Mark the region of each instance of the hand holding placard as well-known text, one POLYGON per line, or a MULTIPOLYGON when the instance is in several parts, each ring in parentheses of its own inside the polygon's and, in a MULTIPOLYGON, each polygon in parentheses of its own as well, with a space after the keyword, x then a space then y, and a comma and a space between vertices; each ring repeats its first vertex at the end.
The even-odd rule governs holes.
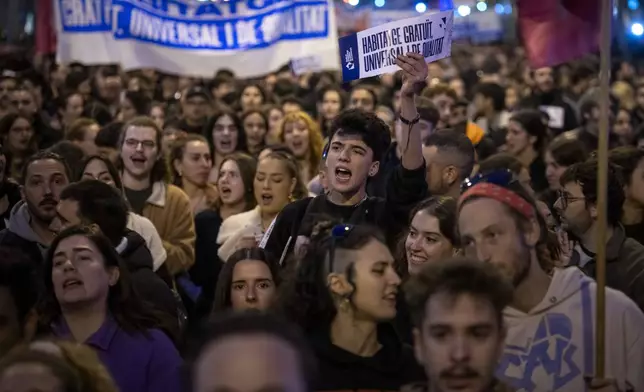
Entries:
POLYGON ((420 16, 391 22, 343 37, 339 40, 340 58, 342 65, 343 82, 399 71, 399 66, 397 59, 409 53, 419 53, 426 63, 449 57, 451 53, 451 41, 453 22, 453 11, 442 11, 444 12, 426 13, 420 16))
POLYGON ((428 66, 423 56, 418 53, 411 52, 401 56, 396 59, 396 64, 403 70, 403 84, 401 90, 401 95, 409 97, 420 93, 420 91, 423 87, 428 75, 428 66))

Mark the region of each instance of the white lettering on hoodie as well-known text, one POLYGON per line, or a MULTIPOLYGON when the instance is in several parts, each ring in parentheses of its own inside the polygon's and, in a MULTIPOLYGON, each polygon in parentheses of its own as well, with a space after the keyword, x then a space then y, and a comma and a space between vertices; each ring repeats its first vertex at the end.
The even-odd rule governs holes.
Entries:
MULTIPOLYGON (((508 330, 504 352, 497 370, 497 376, 520 392, 544 392, 548 391, 579 392, 587 390, 584 375, 594 375, 596 290, 596 283, 576 267, 556 270, 546 295, 540 304, 527 314, 509 307, 503 312, 508 330)), ((634 302, 621 292, 606 287, 606 377, 616 379, 621 391, 627 390, 626 385, 632 386, 635 391, 644 391, 644 315, 634 302)))

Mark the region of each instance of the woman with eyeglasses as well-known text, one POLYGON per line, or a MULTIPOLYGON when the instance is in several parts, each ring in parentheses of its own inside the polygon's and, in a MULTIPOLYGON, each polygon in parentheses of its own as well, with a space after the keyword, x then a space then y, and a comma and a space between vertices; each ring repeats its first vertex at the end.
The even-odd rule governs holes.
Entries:
POLYGON ((315 352, 319 366, 319 376, 314 391, 346 390, 365 390, 396 391, 404 384, 425 380, 425 375, 414 359, 412 348, 402 343, 390 322, 396 317, 397 296, 400 290, 401 279, 395 270, 394 259, 385 242, 385 237, 376 229, 368 226, 334 225, 328 221, 318 223, 313 227, 310 242, 305 248, 303 256, 294 265, 298 265, 291 276, 285 277, 278 299, 278 308, 292 321, 298 324, 306 333, 315 352))
POLYGON ((74 226, 61 232, 52 243, 46 258, 44 268, 44 292, 40 315, 43 326, 50 328, 55 337, 85 344, 95 349, 99 357, 121 390, 131 392, 181 391, 180 371, 182 361, 172 341, 162 330, 163 326, 159 319, 139 298, 133 288, 128 272, 108 239, 95 227, 74 226))
POLYGON ((253 191, 257 206, 252 210, 237 215, 225 220, 220 228, 217 243, 221 244, 218 254, 221 260, 227 260, 233 252, 239 248, 257 246, 276 217, 286 205, 293 201, 302 199, 308 195, 305 185, 300 179, 297 162, 293 156, 285 152, 272 152, 258 162, 253 185, 253 191))

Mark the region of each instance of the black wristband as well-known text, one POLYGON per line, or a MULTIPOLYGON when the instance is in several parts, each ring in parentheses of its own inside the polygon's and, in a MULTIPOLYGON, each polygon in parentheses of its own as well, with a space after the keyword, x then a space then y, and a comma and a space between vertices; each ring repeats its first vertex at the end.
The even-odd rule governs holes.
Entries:
POLYGON ((399 113, 399 120, 404 124, 410 126, 412 126, 416 124, 420 121, 420 114, 417 113, 417 114, 414 119, 410 120, 407 120, 407 119, 403 117, 401 113, 399 113))

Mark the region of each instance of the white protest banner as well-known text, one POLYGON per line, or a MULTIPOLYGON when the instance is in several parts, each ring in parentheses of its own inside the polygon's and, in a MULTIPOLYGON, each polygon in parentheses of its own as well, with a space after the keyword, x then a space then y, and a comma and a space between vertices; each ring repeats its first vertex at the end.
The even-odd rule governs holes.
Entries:
POLYGON ((306 73, 322 71, 324 69, 323 65, 324 61, 319 55, 304 56, 306 57, 293 58, 291 61, 291 69, 294 75, 298 76, 306 73))
POLYGON ((396 57, 411 52, 422 53, 427 63, 451 56, 451 50, 453 19, 453 11, 443 11, 388 23, 343 37, 339 41, 343 78, 344 82, 398 71, 399 67, 395 64, 396 57))
POLYGON ((325 69, 339 69, 336 25, 332 0, 231 0, 218 2, 190 0, 54 0, 56 5, 58 40, 57 56, 60 62, 78 61, 92 65, 120 63, 125 70, 147 67, 155 68, 165 72, 200 77, 212 77, 218 69, 227 68, 244 78, 264 75, 288 63, 293 58, 317 55, 322 59, 321 67, 325 69))

